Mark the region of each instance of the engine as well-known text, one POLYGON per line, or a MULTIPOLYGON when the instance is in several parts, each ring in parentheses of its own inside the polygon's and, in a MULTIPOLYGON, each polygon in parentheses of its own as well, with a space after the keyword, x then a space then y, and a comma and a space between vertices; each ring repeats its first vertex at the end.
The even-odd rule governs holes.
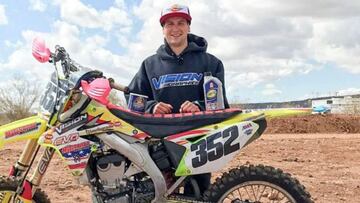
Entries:
MULTIPOLYGON (((153 198, 155 194, 155 189, 152 181, 148 175, 141 169, 131 162, 128 158, 109 148, 105 147, 100 150, 92 154, 86 172, 88 177, 86 182, 90 183, 94 193, 99 202, 116 203, 123 203, 128 202, 131 200, 135 202, 150 202, 153 198)), ((184 147, 169 142, 155 141, 148 144, 150 156, 158 167, 163 173, 167 184, 170 186, 175 182, 174 174, 174 170, 178 165, 185 151, 184 147)))
POLYGON ((114 189, 119 188, 126 185, 126 183, 123 179, 124 174, 126 169, 126 161, 124 157, 120 155, 115 153, 116 154, 112 154, 105 156, 101 157, 97 160, 96 165, 97 172, 100 179, 100 183, 102 184, 104 188, 109 189, 114 189))
POLYGON ((96 177, 92 183, 103 202, 112 203, 126 203, 133 199, 137 200, 134 202, 142 202, 143 199, 147 202, 153 198, 154 194, 154 188, 151 180, 137 167, 133 164, 125 157, 118 153, 114 151, 108 151, 103 153, 94 155, 93 160, 93 171, 93 177, 96 177))
POLYGON ((125 157, 115 152, 105 155, 101 155, 97 157, 95 162, 96 170, 98 177, 97 185, 101 186, 97 188, 98 192, 102 194, 103 198, 107 200, 106 202, 113 203, 126 203, 129 199, 129 195, 124 195, 118 196, 116 195, 123 192, 121 191, 126 191, 126 186, 127 182, 124 178, 124 175, 127 168, 127 163, 125 157))

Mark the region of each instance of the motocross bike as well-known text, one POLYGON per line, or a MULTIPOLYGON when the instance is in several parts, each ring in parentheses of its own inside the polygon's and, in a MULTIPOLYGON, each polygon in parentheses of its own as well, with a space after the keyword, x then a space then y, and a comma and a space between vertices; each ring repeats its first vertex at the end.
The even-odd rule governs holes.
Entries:
POLYGON ((11 123, 0 127, 0 147, 16 141, 28 140, 26 145, 19 159, 11 169, 9 176, 0 178, 0 202, 50 202, 49 198, 40 188, 41 181, 55 152, 62 158, 78 182, 91 188, 93 202, 103 203, 170 202, 228 202, 235 203, 282 202, 301 203, 312 202, 310 195, 299 181, 288 174, 270 166, 256 165, 249 165, 231 169, 211 184, 206 191, 201 192, 194 175, 214 172, 223 169, 241 149, 259 137, 266 128, 265 114, 256 112, 244 113, 238 109, 160 115, 136 113, 122 107, 111 104, 108 100, 109 92, 114 89, 129 93, 129 89, 104 76, 102 72, 83 67, 71 59, 63 47, 56 46, 53 54, 47 47, 42 39, 36 38, 33 43, 33 55, 41 63, 49 62, 54 65, 55 71, 52 75, 44 93, 40 100, 40 110, 38 115, 11 123), (40 160, 35 167, 34 160, 40 154, 40 160), (28 178, 30 168, 34 168, 33 174, 28 178), (41 155, 39 150, 41 147, 45 148, 41 155))

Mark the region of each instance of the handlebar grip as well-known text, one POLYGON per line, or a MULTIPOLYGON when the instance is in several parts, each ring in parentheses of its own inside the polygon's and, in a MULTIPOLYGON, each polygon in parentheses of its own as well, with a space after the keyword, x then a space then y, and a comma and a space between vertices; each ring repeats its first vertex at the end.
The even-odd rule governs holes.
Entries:
POLYGON ((124 86, 120 84, 115 83, 114 79, 110 78, 109 79, 109 80, 111 88, 124 92, 125 94, 129 94, 130 92, 129 88, 126 86, 124 86))

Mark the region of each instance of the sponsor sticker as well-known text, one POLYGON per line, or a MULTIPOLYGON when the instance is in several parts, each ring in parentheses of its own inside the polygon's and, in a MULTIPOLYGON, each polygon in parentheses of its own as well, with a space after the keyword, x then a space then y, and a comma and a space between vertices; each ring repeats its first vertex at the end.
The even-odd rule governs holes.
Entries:
POLYGON ((61 136, 55 139, 53 143, 56 146, 62 145, 76 141, 79 139, 79 134, 77 133, 72 133, 72 134, 61 136))
POLYGON ((253 124, 249 123, 245 125, 244 125, 242 129, 243 130, 245 130, 252 127, 252 125, 253 124))
POLYGON ((89 129, 85 130, 86 134, 94 134, 104 132, 111 130, 112 130, 113 126, 110 124, 104 124, 106 125, 99 126, 89 129))
POLYGON ((121 122, 117 121, 116 122, 108 123, 106 123, 96 126, 93 127, 85 130, 85 133, 88 134, 94 134, 99 133, 106 132, 110 130, 112 130, 117 127, 121 127, 122 126, 121 122))
POLYGON ((90 146, 89 148, 86 148, 82 150, 74 151, 69 152, 62 155, 67 159, 70 159, 71 161, 71 159, 76 163, 80 162, 82 159, 88 159, 91 152, 90 146))
POLYGON ((75 151, 83 150, 89 148, 90 148, 90 141, 87 141, 80 143, 66 146, 60 149, 61 153, 65 154, 68 153, 75 151))
POLYGON ((62 124, 58 127, 55 129, 58 133, 59 134, 65 133, 66 132, 73 128, 74 128, 81 125, 82 124, 84 124, 87 120, 88 117, 87 114, 84 114, 66 123, 62 124))
POLYGON ((245 129, 247 130, 243 131, 245 135, 251 135, 253 131, 253 129, 249 128, 251 129, 245 129))
POLYGON ((253 127, 251 123, 249 123, 245 125, 242 127, 242 130, 244 134, 249 136, 250 135, 253 133, 253 127))
POLYGON ((32 132, 39 129, 41 123, 32 123, 30 124, 13 129, 5 132, 5 139, 8 139, 15 136, 22 135, 32 132))

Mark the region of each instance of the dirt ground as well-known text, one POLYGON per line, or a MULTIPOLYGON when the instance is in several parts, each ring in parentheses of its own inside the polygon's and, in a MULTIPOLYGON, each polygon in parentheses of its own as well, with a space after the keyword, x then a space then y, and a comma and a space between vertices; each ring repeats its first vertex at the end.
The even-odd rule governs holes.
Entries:
POLYGON ((348 115, 344 115, 326 114, 324 115, 300 115, 288 117, 278 118, 274 118, 268 121, 268 127, 265 133, 273 134, 286 133, 329 133, 333 134, 350 133, 360 133, 360 116, 348 115))
MULTIPOLYGON (((228 166, 225 170, 214 174, 214 178, 230 168, 246 164, 260 164, 269 165, 280 168, 289 173, 300 181, 305 186, 312 196, 315 202, 333 203, 344 202, 349 202, 353 203, 360 202, 360 117, 342 115, 338 116, 330 115, 308 115, 273 119, 268 122, 268 128, 263 136, 251 144, 244 148, 228 166)), ((90 192, 88 188, 77 184, 69 173, 64 164, 59 158, 55 156, 50 166, 41 186, 53 202, 57 203, 82 202, 90 202, 90 192)), ((0 152, 0 174, 7 174, 10 166, 15 162, 17 157, 20 155, 23 143, 17 143, 5 147, 0 152)))

